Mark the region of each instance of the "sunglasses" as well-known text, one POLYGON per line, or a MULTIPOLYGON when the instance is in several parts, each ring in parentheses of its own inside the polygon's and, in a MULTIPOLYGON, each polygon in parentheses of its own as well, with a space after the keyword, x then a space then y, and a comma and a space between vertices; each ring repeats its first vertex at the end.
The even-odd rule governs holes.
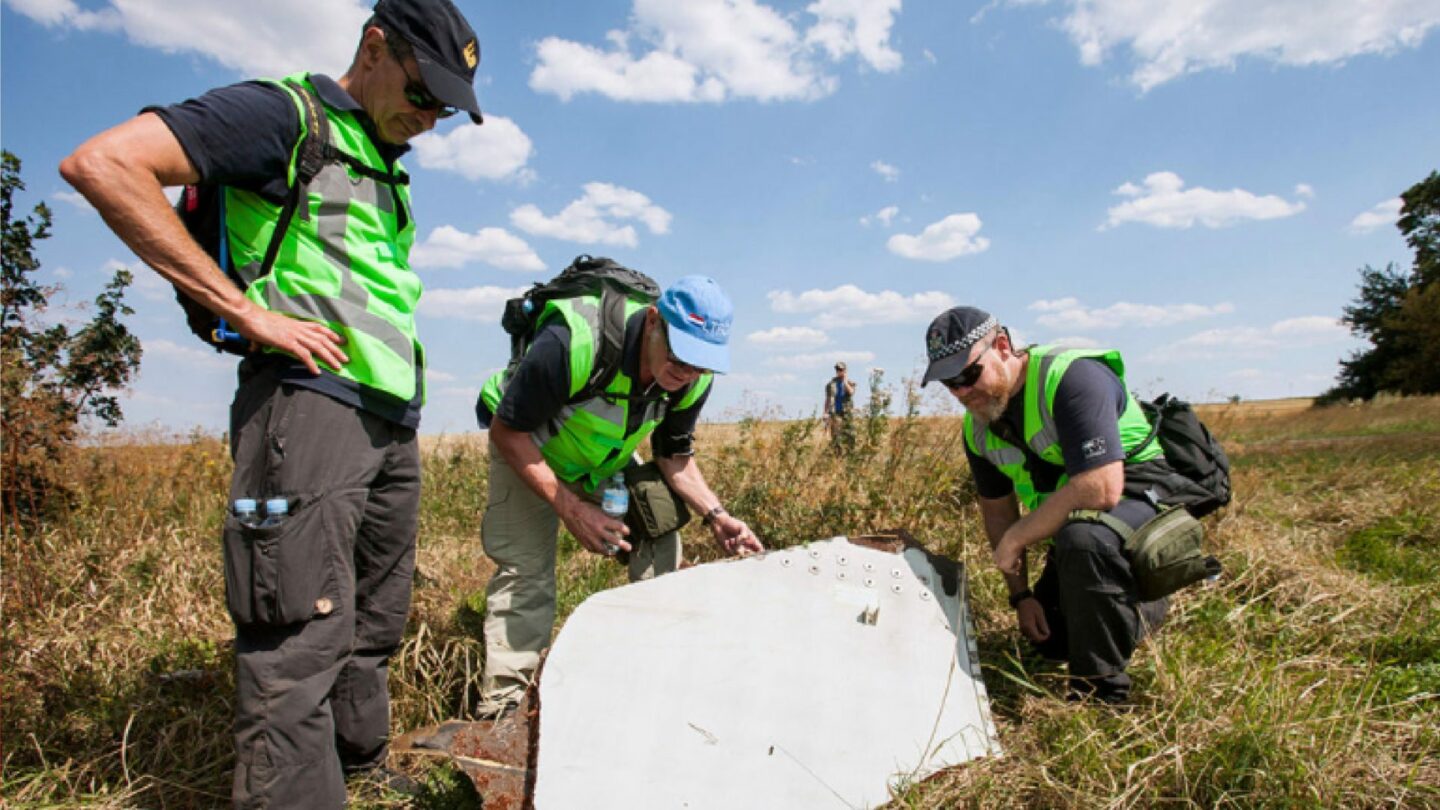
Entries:
POLYGON ((993 346, 993 340, 973 361, 954 376, 941 380, 942 384, 952 390, 973 386, 983 373, 984 369, 982 362, 983 358, 993 346))
POLYGON ((401 56, 391 47, 390 52, 400 66, 407 80, 403 92, 406 99, 409 104, 419 110, 428 112, 435 111, 438 119, 448 118, 458 113, 458 108, 446 104, 433 96, 418 77, 411 76, 401 56))
POLYGON ((668 330, 662 330, 662 335, 664 339, 667 356, 667 362, 683 373, 693 373, 699 375, 707 373, 707 370, 682 361, 673 353, 668 336, 668 330))

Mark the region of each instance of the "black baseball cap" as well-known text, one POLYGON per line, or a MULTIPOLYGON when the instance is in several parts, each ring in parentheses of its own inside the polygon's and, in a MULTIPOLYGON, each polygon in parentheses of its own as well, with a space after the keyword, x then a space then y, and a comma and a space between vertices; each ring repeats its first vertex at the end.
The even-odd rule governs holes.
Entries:
POLYGON ((922 380, 922 385, 956 376, 968 365, 970 348, 998 327, 998 323, 992 315, 978 308, 961 306, 948 310, 933 320, 926 332, 926 347, 929 364, 922 380))
POLYGON ((411 45, 426 89, 437 99, 445 104, 468 112, 473 123, 480 124, 484 122, 473 88, 474 75, 480 60, 479 42, 469 24, 450 0, 379 0, 374 7, 374 16, 377 21, 401 36, 411 45))

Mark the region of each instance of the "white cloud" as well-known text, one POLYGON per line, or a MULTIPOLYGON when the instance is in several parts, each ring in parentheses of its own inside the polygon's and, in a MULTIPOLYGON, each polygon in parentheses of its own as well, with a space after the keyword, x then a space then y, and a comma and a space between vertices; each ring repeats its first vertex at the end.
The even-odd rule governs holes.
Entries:
POLYGON ((643 223, 652 234, 666 234, 669 229, 671 214, 653 203, 642 193, 607 183, 594 182, 584 185, 584 195, 571 203, 554 217, 546 217, 537 206, 530 204, 523 205, 511 212, 511 224, 530 234, 585 244, 599 244, 635 247, 638 243, 635 228, 629 225, 620 225, 618 221, 633 220, 643 223))
POLYGON ((1308 198, 1313 198, 1315 194, 1313 187, 1305 183, 1300 183, 1295 186, 1294 191, 1295 195, 1298 196, 1308 198))
POLYGON ((902 57, 888 46, 890 31, 900 0, 818 0, 806 8, 816 21, 803 35, 786 15, 755 0, 634 0, 628 29, 609 31, 604 48, 549 36, 538 43, 529 87, 568 100, 578 94, 595 93, 623 102, 720 102, 735 98, 765 101, 812 100, 834 93, 839 81, 824 72, 820 60, 825 57, 834 62, 856 55, 875 70, 886 72, 899 68, 902 57))
POLYGON ((1260 4, 1251 0, 1153 0, 1141 4, 1128 0, 1072 0, 1070 15, 1060 23, 1079 50, 1082 64, 1099 65, 1115 49, 1127 47, 1134 63, 1129 78, 1142 92, 1186 74, 1214 68, 1232 69, 1240 58, 1257 58, 1292 67, 1340 62, 1360 54, 1387 53, 1418 46, 1432 28, 1440 24, 1440 4, 1427 0, 1269 0, 1260 4))
POLYGON ((153 301, 161 301, 174 300, 175 289, 169 282, 142 262, 137 261, 132 264, 111 258, 102 263, 102 272, 109 277, 119 270, 128 270, 132 276, 132 283, 130 288, 143 298, 153 301))
POLYGON ((884 208, 872 215, 867 215, 860 218, 860 224, 868 228, 872 222, 877 221, 887 228, 891 226, 892 222, 899 212, 898 207, 892 205, 884 208))
POLYGON ((1150 355, 1151 359, 1195 358, 1199 359, 1229 356, 1238 351, 1281 350, 1288 348, 1302 348, 1335 343, 1347 339, 1350 333, 1347 327, 1333 316, 1306 316, 1279 321, 1267 327, 1243 327, 1205 330, 1159 348, 1150 355))
POLYGON ((94 208, 83 195, 77 192, 60 190, 54 193, 52 197, 68 204, 82 211, 93 212, 94 208))
POLYGON ((909 296, 888 290, 877 293, 869 293, 854 285, 847 284, 830 290, 813 289, 797 294, 787 291, 772 291, 767 294, 773 312, 789 314, 815 314, 814 323, 823 328, 847 327, 877 324, 926 322, 955 304, 950 294, 937 291, 922 292, 909 296))
POLYGON ((887 182, 897 182, 901 171, 894 166, 879 160, 875 160, 870 164, 870 168, 882 177, 887 182))
POLYGON ((65 27, 80 30, 115 30, 120 27, 121 19, 116 10, 107 8, 97 12, 83 10, 72 0, 7 0, 6 5, 18 12, 47 27, 65 27))
POLYGON ((792 384, 799 381, 799 376, 789 372, 780 372, 765 374, 759 374, 751 372, 736 372, 725 374, 719 378, 721 384, 729 388, 754 389, 758 387, 792 384))
POLYGON ((1027 309, 1044 313, 1036 318, 1038 323, 1054 329, 1083 330, 1113 327, 1160 327, 1234 312, 1234 306, 1228 302, 1210 306, 1195 304, 1178 304, 1156 305, 1119 302, 1104 308, 1087 308, 1074 297, 1049 301, 1042 300, 1032 303, 1027 309))
POLYGON ((857 54, 871 67, 880 72, 891 72, 900 68, 903 62, 901 55, 889 47, 889 38, 895 15, 900 11, 901 0, 818 0, 805 9, 819 19, 806 34, 805 43, 821 46, 832 59, 838 61, 852 54, 857 54))
POLYGON ((457 382, 458 378, 456 375, 436 369, 431 367, 427 367, 424 372, 427 383, 434 384, 444 384, 457 382))
POLYGON ((148 361, 156 360, 185 368, 206 371, 226 371, 233 370, 236 364, 236 356, 219 353, 211 349, 202 348, 198 342, 193 345, 182 345, 166 339, 142 340, 142 364, 148 361))
POLYGON ((1403 203, 1401 199, 1396 197, 1377 204, 1369 210, 1358 215, 1350 222, 1349 229, 1352 233, 1363 234, 1372 232, 1381 227, 1394 225, 1398 220, 1403 203))
POLYGON ((983 226, 981 221, 975 213, 951 214, 940 221, 928 225, 919 235, 896 234, 887 241, 887 246, 891 253, 909 259, 939 262, 947 261, 963 255, 981 253, 989 248, 988 238, 975 236, 983 226))
POLYGON ((81 30, 121 31, 136 44, 171 53, 197 53, 243 75, 282 76, 298 70, 314 70, 338 76, 350 64, 361 33, 361 25, 372 14, 368 4, 357 0, 251 0, 245 3, 189 0, 111 0, 96 10, 84 10, 71 0, 6 0, 10 7, 45 26, 81 30))
POLYGON ((765 359, 765 364, 773 367, 790 369, 823 368, 833 366, 834 362, 843 361, 850 365, 862 364, 871 362, 876 358, 873 351, 834 351, 826 353, 794 354, 775 355, 765 359))
POLYGON ((419 312, 423 315, 434 318, 498 322, 506 301, 524 294, 527 287, 509 288, 489 286, 460 289, 428 289, 420 299, 419 312))
POLYGON ((1065 336, 1046 341, 1048 344, 1075 349, 1090 349, 1099 348, 1102 344, 1101 342, 1091 338, 1082 336, 1065 336))
POLYGON ((479 261, 501 269, 521 271, 539 271, 545 269, 544 263, 525 241, 502 228, 485 227, 474 233, 465 233, 447 224, 433 229, 425 241, 414 246, 411 255, 411 262, 416 267, 437 267, 456 268, 479 261))
POLYGON ((1198 223, 1213 228, 1229 226, 1243 220, 1265 220, 1292 216, 1306 209, 1303 202, 1289 202, 1275 195, 1258 196, 1242 189, 1217 191, 1201 187, 1185 189, 1183 180, 1174 172, 1154 172, 1145 178, 1143 188, 1128 182, 1115 189, 1114 193, 1131 199, 1108 210, 1108 219, 1099 229, 1104 230, 1129 222, 1136 222, 1164 228, 1188 229, 1198 223))
POLYGON ((938 64, 938 60, 934 53, 927 48, 922 50, 922 54, 927 61, 928 62, 933 65, 938 64))
POLYGON ((511 119, 487 113, 483 126, 461 125, 444 134, 431 131, 412 140, 418 162, 421 167, 455 172, 470 180, 509 180, 526 183, 534 179, 534 173, 525 167, 534 152, 532 141, 511 119))
POLYGON ((808 327, 776 327, 768 330, 750 333, 746 338, 748 342, 764 348, 796 347, 801 348, 810 348, 826 345, 829 341, 829 337, 824 331, 808 327))

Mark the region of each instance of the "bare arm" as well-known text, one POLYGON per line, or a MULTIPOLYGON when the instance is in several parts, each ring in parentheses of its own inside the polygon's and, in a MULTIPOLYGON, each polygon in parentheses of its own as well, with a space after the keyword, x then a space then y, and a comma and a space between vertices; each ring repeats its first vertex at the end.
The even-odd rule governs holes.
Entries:
MULTIPOLYGON (((671 457, 656 456, 655 462, 668 484, 697 514, 704 515, 721 504, 719 497, 711 490, 693 456, 683 455, 671 457)), ((728 553, 743 556, 764 551, 764 546, 744 522, 723 511, 714 517, 710 527, 717 544, 728 553)))
MULTIPOLYGON (((993 552, 998 549, 1007 532, 1021 521, 1016 497, 1013 493, 1005 497, 993 499, 980 498, 980 506, 985 527, 993 552)), ((1039 642, 1046 640, 1050 634, 1043 607, 1031 596, 1019 601, 1015 607, 1021 632, 1032 641, 1039 642)), ((1025 556, 1022 549, 1018 556, 1018 569, 1013 572, 1002 570, 1010 597, 1029 591, 1029 584, 1025 556)))
POLYGON ((532 491, 550 503, 567 528, 584 547, 595 553, 604 555, 608 553, 607 544, 612 544, 626 551, 632 550, 625 537, 630 531, 623 521, 609 517, 596 506, 577 496, 561 483, 544 459, 529 433, 513 430, 496 416, 490 426, 490 437, 506 462, 532 491))
POLYGON ((1054 536, 1067 522, 1070 512, 1079 509, 1109 510, 1118 503, 1123 492, 1124 481, 1123 462, 1118 460, 1078 474, 1045 500, 1039 507, 1007 528, 999 543, 994 546, 994 557, 1002 572, 1008 575, 1021 573, 1023 569, 1023 550, 1047 538, 1054 536))
MULTIPOLYGON (((999 545, 1006 532, 1021 519, 1016 497, 1013 493, 1001 498, 978 498, 985 530, 992 551, 999 545)), ((1002 572, 1006 581, 1007 587, 1011 594, 1019 593, 1028 587, 1028 578, 1024 556, 1021 555, 1019 570, 1014 573, 1002 572)))
POLYGON ((343 338, 324 325, 273 314, 249 301, 192 239, 164 196, 163 187, 198 182, 199 175, 169 128, 154 113, 146 113, 90 138, 60 164, 61 175, 94 206, 109 227, 139 258, 192 299, 227 321, 239 332, 252 341, 288 352, 302 361, 312 373, 318 374, 317 359, 335 369, 349 360, 339 348, 343 338))

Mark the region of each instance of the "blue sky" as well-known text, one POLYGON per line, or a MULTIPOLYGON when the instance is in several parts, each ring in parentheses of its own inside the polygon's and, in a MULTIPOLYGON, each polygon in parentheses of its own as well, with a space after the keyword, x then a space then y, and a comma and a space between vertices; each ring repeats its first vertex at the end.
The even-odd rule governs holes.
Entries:
MULTIPOLYGON (((1399 193, 1440 166, 1440 111, 1433 78, 1440 74, 1440 0, 995 0, 983 2, 672 0, 461 3, 482 41, 477 90, 488 122, 481 128, 446 121, 409 155, 420 231, 413 261, 427 288, 419 326, 432 362, 422 433, 470 431, 479 384, 508 358, 497 316, 504 299, 563 268, 577 254, 609 255, 666 283, 691 272, 715 276, 736 302, 732 373, 720 379, 706 417, 813 412, 837 358, 857 377, 878 366, 895 385, 923 368, 923 330, 932 316, 957 303, 990 309, 1022 339, 1117 347, 1126 355, 1132 389, 1203 400, 1311 395, 1329 387, 1338 361, 1357 345, 1335 319, 1355 293, 1358 266, 1411 261, 1394 225, 1399 193)), ((45 278, 65 284, 70 306, 92 298, 116 265, 138 263, 57 175, 57 162, 87 137, 154 103, 170 103, 243 78, 304 70, 343 73, 369 7, 351 0, 5 0, 0 8, 3 145, 23 158, 27 205, 44 198, 55 209, 55 236, 41 247, 45 278)), ((234 364, 195 343, 160 277, 139 266, 131 325, 146 346, 142 372, 124 404, 129 424, 224 430, 234 364)), ((932 391, 927 408, 951 407, 932 391)))

